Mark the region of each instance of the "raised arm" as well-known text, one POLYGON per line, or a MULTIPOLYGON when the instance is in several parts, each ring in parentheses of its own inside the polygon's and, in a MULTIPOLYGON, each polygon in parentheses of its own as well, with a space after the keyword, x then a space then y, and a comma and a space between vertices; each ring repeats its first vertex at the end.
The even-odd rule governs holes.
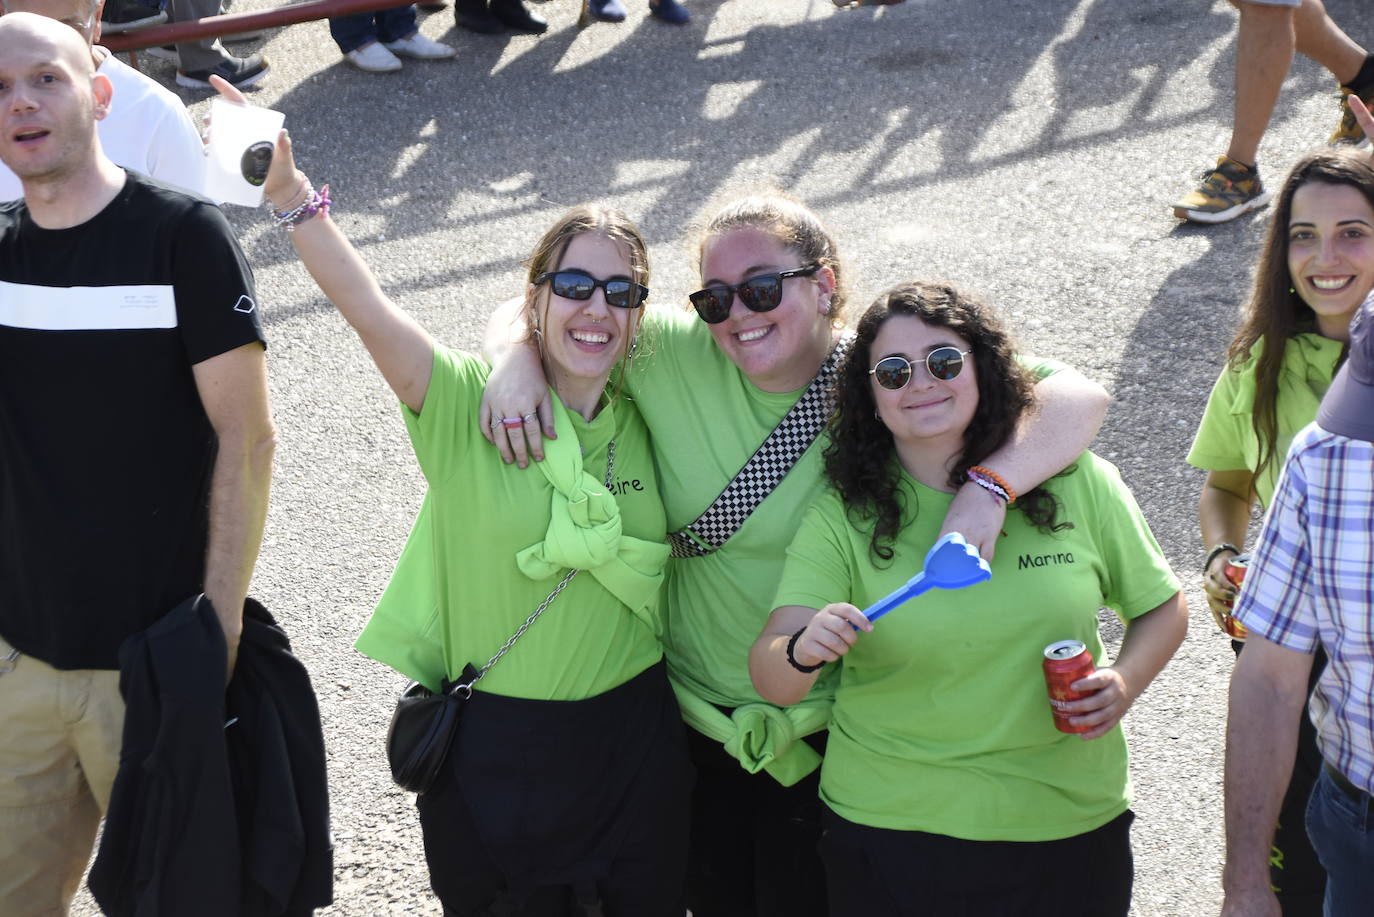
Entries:
POLYGON ((232 673, 242 628, 242 611, 260 546, 267 512, 272 463, 276 437, 269 406, 263 345, 252 342, 196 364, 191 368, 200 399, 218 440, 209 494, 209 520, 204 589, 219 618, 228 646, 228 672, 232 673))
MULTIPOLYGON (((427 332, 383 293, 371 271, 326 212, 321 212, 296 225, 289 235, 298 255, 322 291, 355 330, 392 390, 412 411, 421 412, 430 379, 434 344, 427 332)), ((279 135, 264 190, 277 211, 290 211, 307 199, 310 186, 305 176, 295 167, 290 140, 284 129, 279 135)))
POLYGON ((535 461, 543 461, 542 438, 556 439, 547 380, 537 346, 532 341, 519 298, 501 304, 490 316, 483 342, 483 354, 493 367, 483 394, 479 415, 482 436, 498 448, 505 463, 517 462, 523 469, 531 458, 535 461), (518 418, 524 421, 520 427, 506 427, 499 423, 502 418, 518 418))
MULTIPOLYGON (((1024 415, 1011 439, 980 464, 996 473, 1019 494, 1035 488, 1071 464, 1094 440, 1105 416, 1111 398, 1102 386, 1073 369, 1065 368, 1043 379, 1035 386, 1036 406, 1024 415)), ((1005 521, 1006 506, 1000 499, 979 485, 969 482, 961 486, 949 508, 940 535, 957 531, 977 548, 983 558, 991 561, 995 553, 996 541, 1005 521)))

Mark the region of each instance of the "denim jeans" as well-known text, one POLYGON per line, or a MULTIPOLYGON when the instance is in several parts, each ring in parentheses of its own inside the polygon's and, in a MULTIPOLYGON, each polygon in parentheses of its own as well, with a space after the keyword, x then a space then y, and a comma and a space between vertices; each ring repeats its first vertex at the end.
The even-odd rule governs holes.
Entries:
POLYGON ((418 30, 416 10, 412 4, 371 13, 329 18, 330 32, 341 52, 345 54, 373 41, 390 42, 411 36, 418 30))
POLYGON ((1310 839, 1328 875, 1324 901, 1324 917, 1368 917, 1374 897, 1374 810, 1368 796, 1357 802, 1333 781, 1330 773, 1323 769, 1313 790, 1307 811, 1306 822, 1310 839))

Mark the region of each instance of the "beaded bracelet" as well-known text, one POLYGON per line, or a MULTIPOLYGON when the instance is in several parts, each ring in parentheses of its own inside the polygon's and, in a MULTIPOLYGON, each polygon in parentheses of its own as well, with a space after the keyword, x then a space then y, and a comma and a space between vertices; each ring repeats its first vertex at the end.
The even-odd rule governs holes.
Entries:
POLYGON ((794 654, 795 646, 800 636, 804 633, 806 628, 803 628, 794 633, 788 642, 786 649, 786 658, 789 664, 795 669, 800 672, 808 674, 817 671, 825 664, 824 660, 812 665, 803 665, 797 661, 794 654))
POLYGON ((277 225, 285 227, 288 232, 293 232, 298 225, 320 213, 328 213, 332 204, 329 185, 325 185, 317 193, 307 180, 305 187, 306 191, 304 200, 294 209, 287 211, 279 211, 274 209, 270 211, 277 225))
POLYGON ((1003 491, 1008 507, 1013 506, 1017 499, 1017 493, 1002 477, 992 470, 980 465, 976 465, 969 468, 966 475, 977 483, 979 478, 997 485, 1003 491))
POLYGON ((968 476, 969 481, 983 488, 1007 505, 1008 502, 1008 495, 1000 486, 978 474, 973 474, 968 476))

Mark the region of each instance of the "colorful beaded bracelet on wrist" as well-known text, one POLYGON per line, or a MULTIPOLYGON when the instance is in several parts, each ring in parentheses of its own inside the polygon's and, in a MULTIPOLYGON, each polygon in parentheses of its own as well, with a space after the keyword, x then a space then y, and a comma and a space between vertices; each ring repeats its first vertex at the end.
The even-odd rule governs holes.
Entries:
POLYGON ((1005 504, 1008 504, 1008 495, 1002 488, 992 481, 977 474, 969 474, 967 480, 986 490, 1005 504))
POLYGON ((324 185, 317 193, 307 181, 305 198, 296 208, 286 211, 271 210, 272 215, 278 226, 284 226, 288 232, 293 232, 296 226, 320 213, 328 213, 332 204, 329 185, 324 185))
POLYGON ((1014 505, 1018 496, 1015 490, 999 474, 984 466, 976 465, 969 468, 966 473, 969 479, 981 484, 984 481, 997 485, 1001 490, 1009 508, 1014 505))

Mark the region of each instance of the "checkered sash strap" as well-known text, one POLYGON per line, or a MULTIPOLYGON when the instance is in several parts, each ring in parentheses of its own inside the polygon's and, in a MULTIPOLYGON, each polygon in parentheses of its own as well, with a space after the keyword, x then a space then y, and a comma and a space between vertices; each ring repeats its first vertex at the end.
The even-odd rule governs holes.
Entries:
POLYGON ((853 334, 847 331, 841 337, 807 389, 721 493, 697 519, 682 529, 668 534, 671 556, 681 558, 700 557, 714 552, 733 536, 757 507, 778 485, 826 425, 834 404, 833 385, 839 366, 852 344, 853 334))

